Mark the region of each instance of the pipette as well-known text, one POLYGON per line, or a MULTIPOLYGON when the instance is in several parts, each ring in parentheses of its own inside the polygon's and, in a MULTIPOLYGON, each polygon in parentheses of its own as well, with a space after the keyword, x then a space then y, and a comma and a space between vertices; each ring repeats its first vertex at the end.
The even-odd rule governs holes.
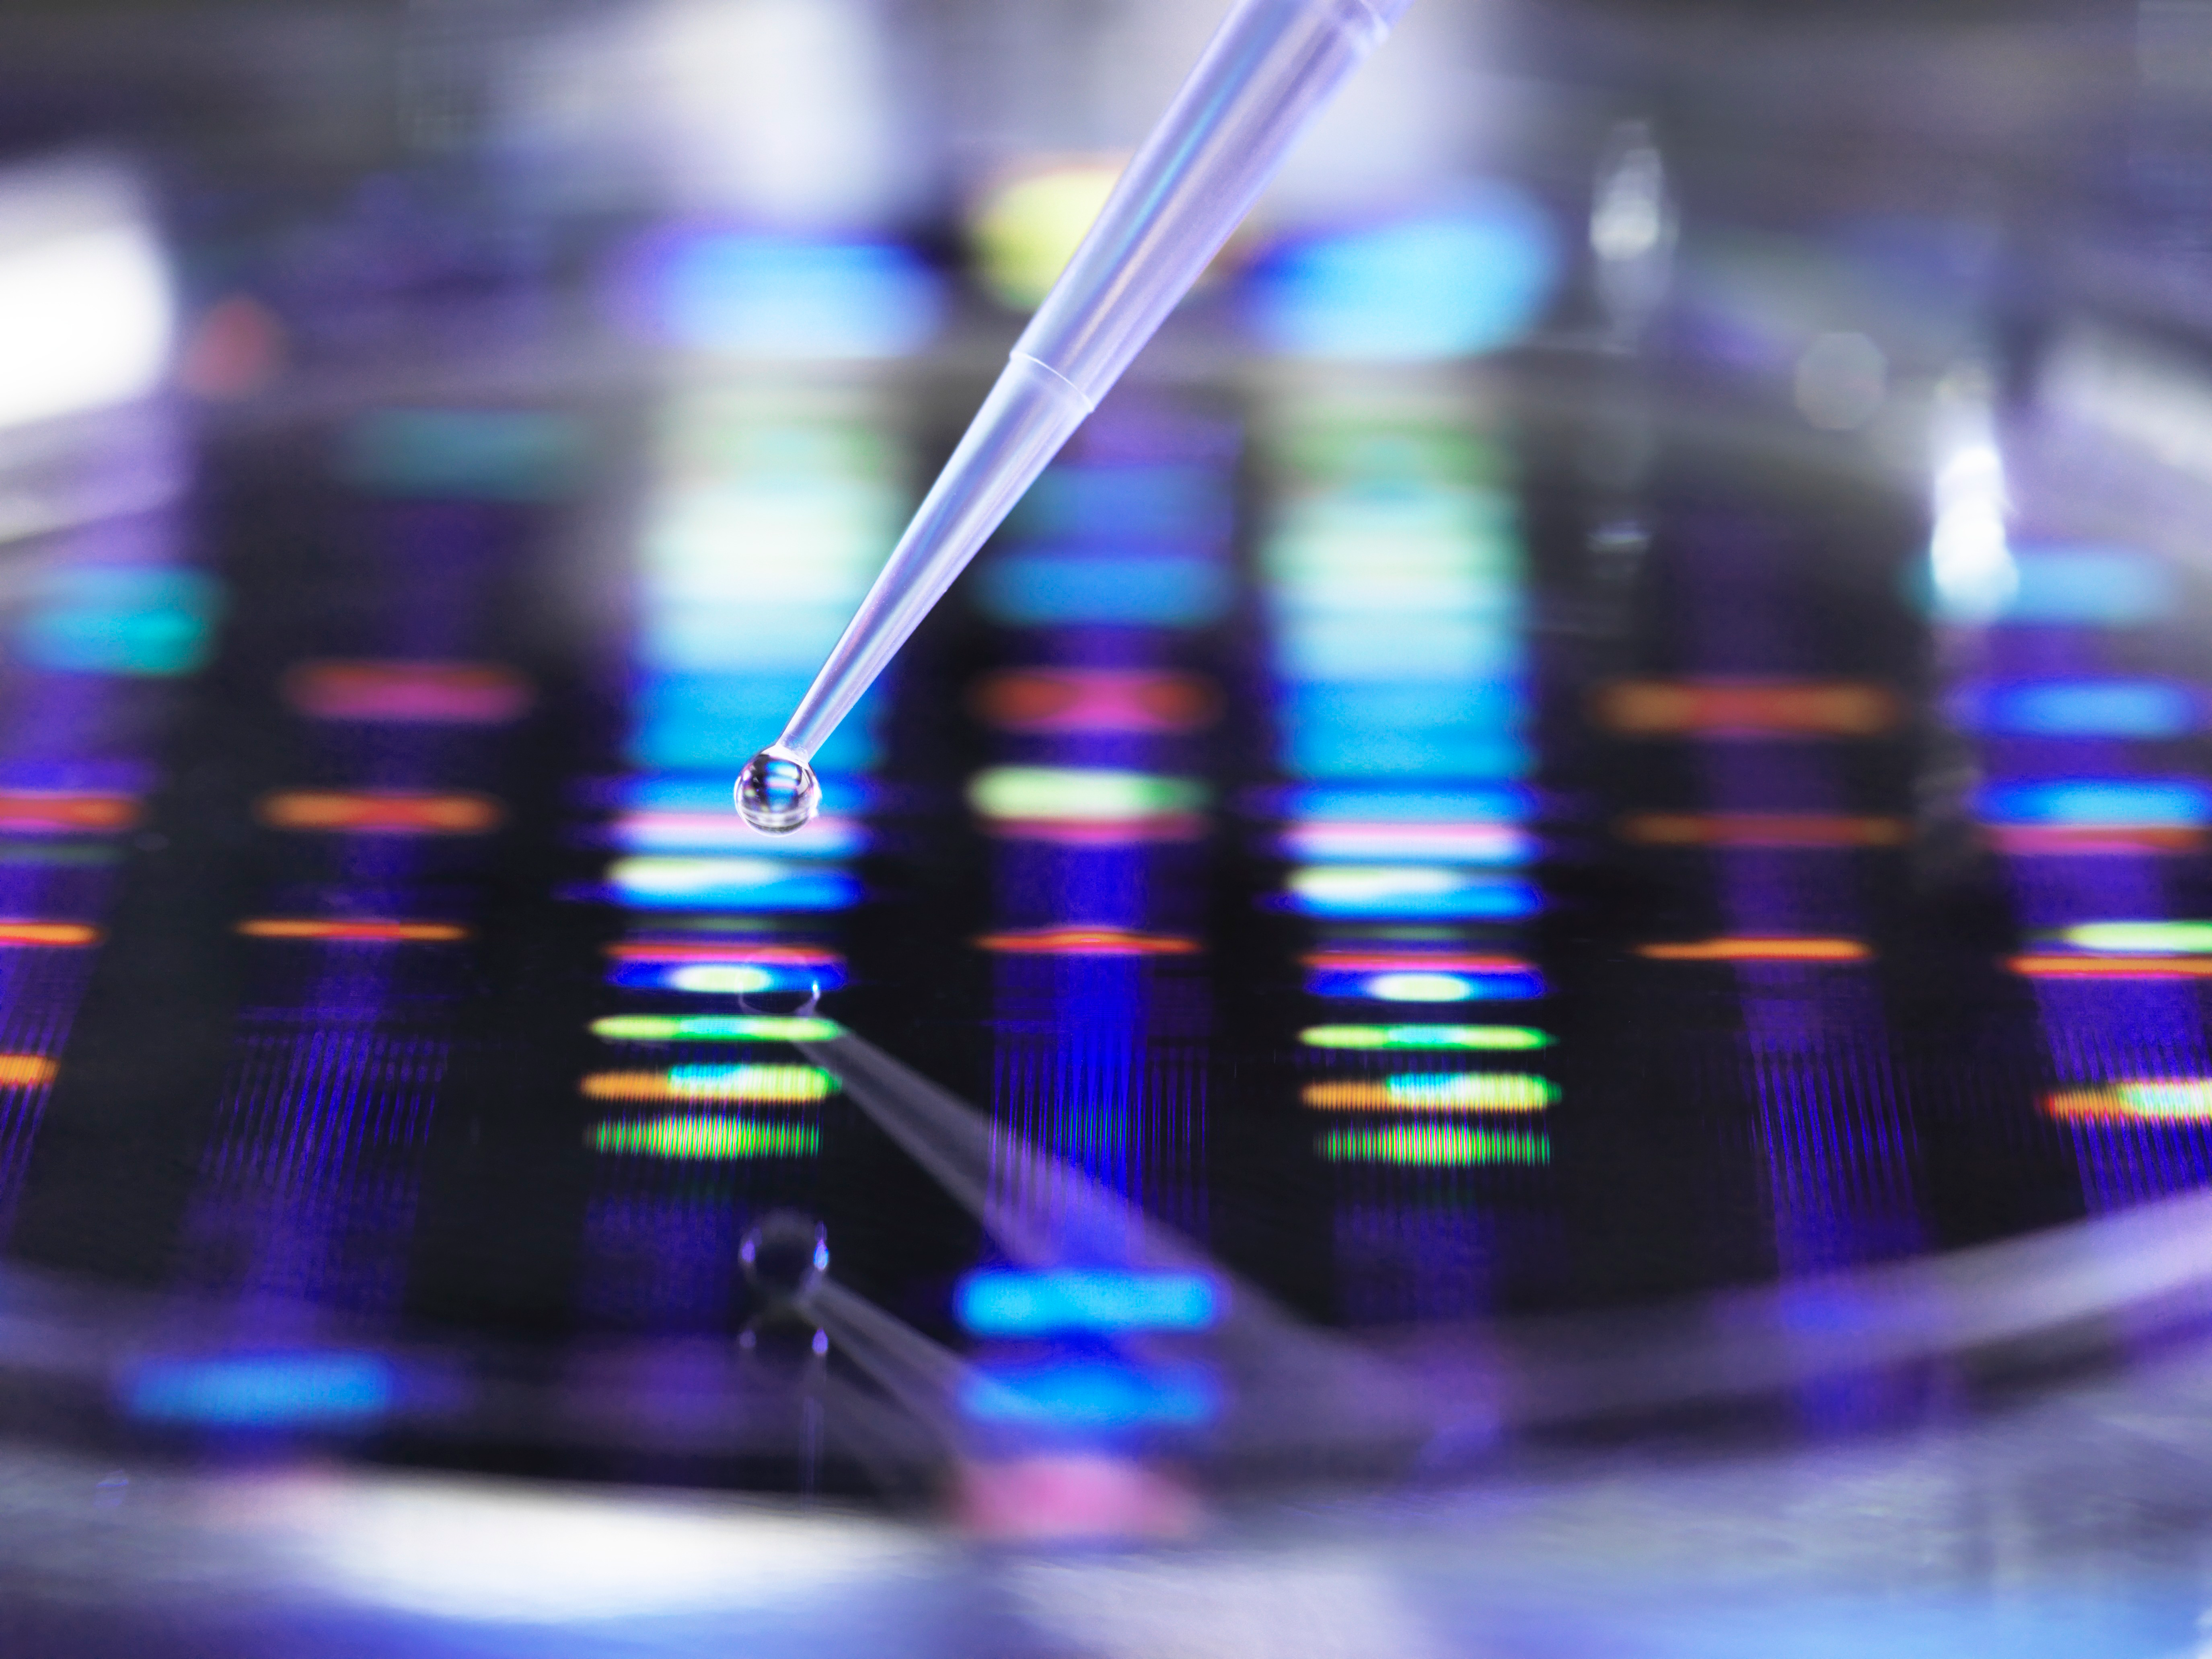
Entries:
POLYGON ((815 816, 821 792, 810 763, 817 751, 1024 492, 1112 386, 1243 219, 1300 131, 1382 38, 1411 0, 1237 0, 1165 114, 1118 180, 1097 219, 1010 354, 1010 361, 779 738, 746 763, 735 787, 738 811, 754 828, 778 834, 797 830, 815 816))

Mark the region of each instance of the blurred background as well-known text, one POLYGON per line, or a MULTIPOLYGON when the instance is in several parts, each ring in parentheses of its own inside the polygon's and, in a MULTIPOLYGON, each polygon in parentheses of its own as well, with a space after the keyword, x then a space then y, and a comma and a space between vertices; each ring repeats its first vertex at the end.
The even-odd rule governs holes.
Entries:
POLYGON ((735 769, 781 726, 1034 308, 1218 19, 1188 0, 460 0, 242 5, 17 0, 0 12, 0 1648, 10 1654, 1003 1653, 1011 1656, 2195 1655, 2207 1649, 2211 926, 2212 0, 1838 6, 1417 0, 1134 368, 823 754, 825 816, 771 845, 729 815, 735 769))
MULTIPOLYGON (((4 143, 20 159, 88 149, 129 160, 173 244, 180 327, 234 296, 282 335, 293 367, 384 350, 410 302, 483 306, 525 289, 562 296, 499 327, 551 329, 586 352, 618 321, 743 354, 736 303, 620 301, 608 285, 647 231, 763 239, 692 257, 755 261, 749 281, 809 286, 792 262, 867 246, 898 250, 883 270, 914 273, 908 320, 872 349, 913 353, 947 328, 994 333, 1033 301, 1118 164, 1157 115, 1214 21, 1200 9, 1148 5, 765 4, 518 7, 445 1, 390 6, 10 8, 4 143)), ((1282 312, 1285 283, 1316 304, 1314 267, 1279 256, 1310 239, 1449 220, 1452 236, 1502 240, 1516 252, 1425 349, 1439 356, 1590 326, 1601 307, 1585 244, 1592 173, 1633 123, 1663 138, 1693 258, 1719 283, 1782 280, 1755 234, 1848 231, 1853 267, 1795 307, 1847 305, 1838 285, 1941 287, 1954 303, 1990 295, 2032 316, 2053 246, 2065 266, 2152 250, 2161 270, 2188 257, 2209 25, 2190 5, 1964 5, 1916 13, 1659 5, 1556 9, 1424 5, 1293 159, 1228 263, 1261 277, 1243 348, 1322 349, 1282 312), (1723 209, 1729 234, 1704 247, 1705 203, 1723 209)))

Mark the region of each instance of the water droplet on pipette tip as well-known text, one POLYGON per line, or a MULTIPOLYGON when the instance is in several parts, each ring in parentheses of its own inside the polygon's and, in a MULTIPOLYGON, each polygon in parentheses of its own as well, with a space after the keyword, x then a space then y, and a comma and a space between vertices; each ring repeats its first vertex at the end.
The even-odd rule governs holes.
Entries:
POLYGON ((735 787, 736 807, 747 823, 758 831, 783 835, 798 830, 813 818, 818 809, 821 791, 816 775, 805 761, 780 745, 771 745, 755 755, 741 771, 735 787))

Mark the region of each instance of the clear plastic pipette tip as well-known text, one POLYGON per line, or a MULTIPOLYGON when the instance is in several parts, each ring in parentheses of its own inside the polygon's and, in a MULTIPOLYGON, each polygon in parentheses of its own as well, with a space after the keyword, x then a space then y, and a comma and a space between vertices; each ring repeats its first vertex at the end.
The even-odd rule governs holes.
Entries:
POLYGON ((737 787, 738 809, 755 829, 787 834, 813 816, 819 792, 807 763, 1067 439, 1097 405, 1256 199, 1298 131, 1387 32, 1408 0, 1237 0, 1160 123, 1139 150, 1009 356, 1007 365, 778 739, 748 763, 737 787))
POLYGON ((748 762, 738 776, 734 792, 737 809, 746 823, 757 830, 773 834, 788 834, 799 829, 816 817, 820 803, 820 784, 810 764, 795 753, 779 744, 763 749, 748 762))

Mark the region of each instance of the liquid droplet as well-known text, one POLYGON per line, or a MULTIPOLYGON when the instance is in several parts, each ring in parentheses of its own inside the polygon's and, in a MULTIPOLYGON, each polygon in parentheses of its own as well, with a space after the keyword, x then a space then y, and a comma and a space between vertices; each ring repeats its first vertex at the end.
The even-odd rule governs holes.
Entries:
POLYGON ((741 1241, 740 1258, 747 1279, 771 1309, 801 1301, 818 1285, 830 1261, 826 1229, 811 1217, 789 1209, 771 1212, 741 1241))
POLYGON ((735 797, 738 811, 752 828, 767 833, 783 834, 797 830, 814 817, 819 806, 820 786, 814 772, 801 758, 779 745, 772 745, 758 752, 744 768, 736 784, 735 797))

